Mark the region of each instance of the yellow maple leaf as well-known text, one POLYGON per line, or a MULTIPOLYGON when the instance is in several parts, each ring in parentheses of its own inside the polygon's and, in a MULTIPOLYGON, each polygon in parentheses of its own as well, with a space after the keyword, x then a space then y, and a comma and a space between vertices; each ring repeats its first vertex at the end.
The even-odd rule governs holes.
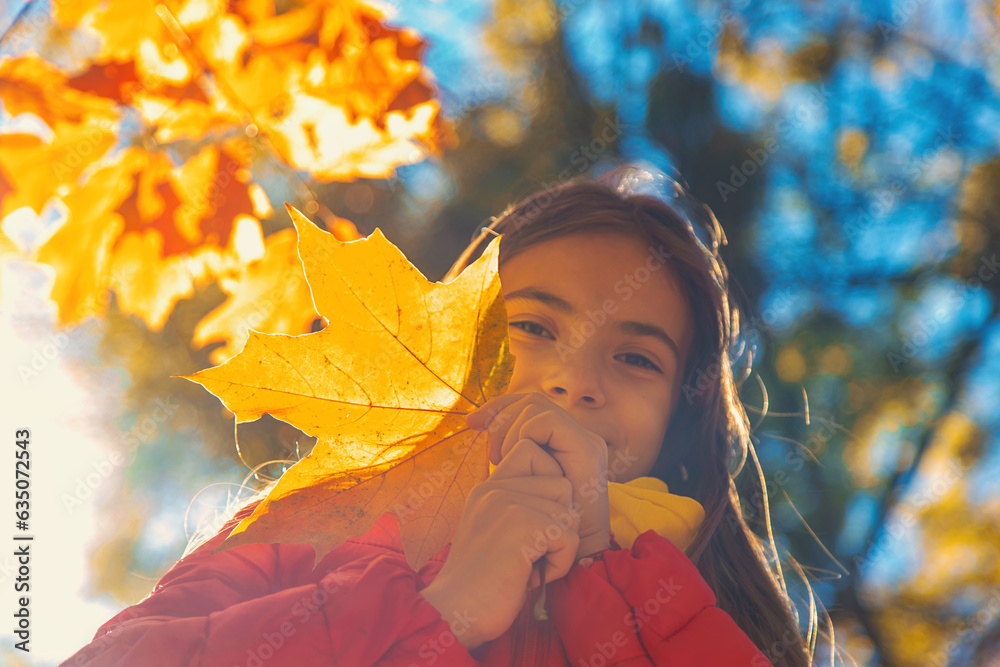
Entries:
POLYGON ((464 415, 505 390, 514 368, 497 268, 499 238, 494 240, 480 258, 450 283, 430 283, 377 229, 366 239, 343 243, 288 206, 299 235, 298 247, 316 309, 330 324, 320 332, 295 336, 252 332, 242 352, 222 365, 186 377, 218 396, 241 424, 267 413, 319 438, 311 453, 289 469, 251 515, 236 528, 221 548, 252 542, 302 542, 314 545, 317 561, 349 537, 365 533, 386 510, 398 515, 407 561, 416 569, 451 540, 471 488, 489 475, 486 434, 466 428, 464 415))

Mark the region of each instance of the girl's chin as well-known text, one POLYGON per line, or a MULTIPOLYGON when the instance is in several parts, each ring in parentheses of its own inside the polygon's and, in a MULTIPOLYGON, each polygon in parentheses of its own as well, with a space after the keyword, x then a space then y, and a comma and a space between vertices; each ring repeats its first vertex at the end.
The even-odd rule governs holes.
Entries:
POLYGON ((618 482, 618 475, 611 468, 610 463, 615 460, 614 453, 614 445, 606 441, 608 454, 607 482, 618 482))

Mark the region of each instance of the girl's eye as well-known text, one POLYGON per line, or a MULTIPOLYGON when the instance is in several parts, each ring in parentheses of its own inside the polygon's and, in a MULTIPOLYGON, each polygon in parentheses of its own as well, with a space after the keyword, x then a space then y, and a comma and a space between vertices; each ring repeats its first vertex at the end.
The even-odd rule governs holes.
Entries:
MULTIPOLYGON (((536 322, 530 322, 527 320, 522 320, 518 322, 509 322, 510 326, 515 327, 533 335, 540 336, 547 335, 551 338, 554 338, 546 328, 536 322)), ((657 365, 644 356, 636 352, 627 352, 617 356, 624 357, 629 357, 634 359, 638 359, 638 363, 624 362, 632 366, 639 368, 647 368, 658 373, 664 372, 657 365)))
POLYGON ((662 370, 646 357, 643 355, 636 353, 627 353, 618 356, 632 358, 638 360, 638 363, 632 364, 640 367, 644 367, 662 373, 662 370))
POLYGON ((545 328, 536 322, 526 321, 519 321, 515 322, 509 322, 509 326, 520 328, 528 333, 542 336, 546 335, 551 338, 555 338, 545 328))

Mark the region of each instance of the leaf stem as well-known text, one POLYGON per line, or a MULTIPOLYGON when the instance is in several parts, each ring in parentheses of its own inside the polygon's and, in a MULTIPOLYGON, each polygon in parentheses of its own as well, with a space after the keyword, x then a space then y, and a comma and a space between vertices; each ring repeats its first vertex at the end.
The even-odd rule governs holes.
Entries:
POLYGON ((541 589, 541 593, 536 602, 533 609, 534 619, 540 621, 549 620, 549 616, 545 606, 546 600, 545 564, 544 557, 540 563, 541 589))

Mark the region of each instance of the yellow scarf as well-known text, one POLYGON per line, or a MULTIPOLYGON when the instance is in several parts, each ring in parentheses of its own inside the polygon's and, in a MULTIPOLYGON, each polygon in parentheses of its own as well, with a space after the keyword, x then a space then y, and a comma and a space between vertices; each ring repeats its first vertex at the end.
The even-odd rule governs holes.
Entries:
MULTIPOLYGON (((671 494, 666 483, 655 477, 640 477, 625 483, 608 482, 608 493, 611 529, 618 544, 624 548, 631 548, 636 538, 641 534, 650 529, 669 540, 682 550, 686 550, 691 544, 704 517, 704 509, 697 501, 691 498, 671 494)), ((490 474, 496 467, 490 462, 490 474)))
POLYGON ((610 511, 611 529, 618 544, 629 549, 639 535, 650 529, 669 540, 682 550, 686 550, 691 544, 704 517, 704 508, 694 499, 669 493, 667 484, 658 478, 650 477, 640 477, 625 483, 608 482, 608 494, 610 511))

